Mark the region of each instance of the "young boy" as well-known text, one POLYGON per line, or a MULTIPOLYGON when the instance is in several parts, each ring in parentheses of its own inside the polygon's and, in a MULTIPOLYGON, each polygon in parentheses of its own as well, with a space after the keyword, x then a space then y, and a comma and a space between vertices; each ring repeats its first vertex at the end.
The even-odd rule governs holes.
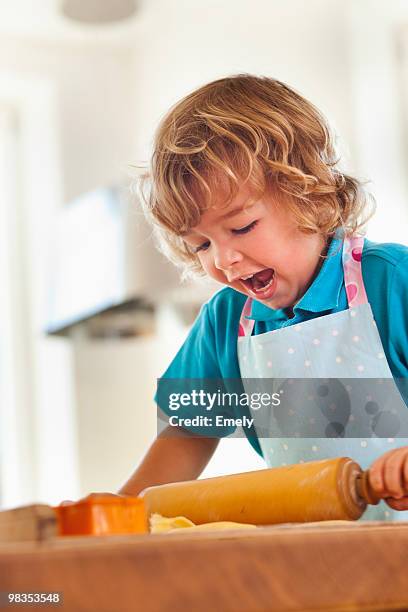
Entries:
MULTIPOLYGON (((163 376, 167 379, 244 379, 280 379, 386 379, 395 393, 394 379, 408 378, 408 248, 396 244, 373 244, 359 235, 368 217, 368 201, 358 180, 339 171, 333 140, 325 120, 313 105, 280 81, 243 74, 210 83, 187 96, 167 114, 157 132, 150 176, 151 190, 146 202, 147 213, 156 227, 167 255, 188 272, 206 274, 226 286, 204 305, 184 345, 163 376)), ((269 466, 347 455, 369 469, 371 485, 393 510, 408 510, 408 441, 403 438, 382 437, 376 432, 367 440, 347 435, 346 422, 351 421, 349 412, 345 421, 330 423, 332 435, 295 438, 296 432, 270 429, 260 435, 252 428, 249 440, 269 466)), ((198 477, 216 449, 219 439, 203 435, 203 430, 170 427, 156 439, 141 464, 121 490, 122 494, 136 495, 147 486, 198 477)), ((372 517, 384 519, 395 516, 382 502, 372 517)), ((377 408, 364 407, 375 425, 377 408)), ((159 406, 167 415, 172 412, 164 402, 159 406)), ((223 436, 232 432, 234 427, 224 429, 223 436)), ((217 413, 230 414, 220 406, 217 413)))

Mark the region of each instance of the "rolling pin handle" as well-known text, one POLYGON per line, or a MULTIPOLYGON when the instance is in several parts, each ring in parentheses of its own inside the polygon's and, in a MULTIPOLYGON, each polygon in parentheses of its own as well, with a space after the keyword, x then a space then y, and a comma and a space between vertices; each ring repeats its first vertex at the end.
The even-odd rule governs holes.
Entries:
POLYGON ((373 505, 377 505, 381 499, 377 495, 373 490, 369 481, 369 471, 367 470, 357 476, 356 481, 356 486, 357 494, 368 504, 373 505))

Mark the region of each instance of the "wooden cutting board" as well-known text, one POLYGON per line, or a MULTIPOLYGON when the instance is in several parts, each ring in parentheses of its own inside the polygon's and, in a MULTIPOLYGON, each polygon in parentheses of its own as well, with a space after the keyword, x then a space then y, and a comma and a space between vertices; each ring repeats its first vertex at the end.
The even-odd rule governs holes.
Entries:
POLYGON ((55 513, 51 506, 43 504, 35 504, 0 512, 0 543, 18 541, 42 541, 57 535, 57 522, 55 513))
POLYGON ((0 587, 2 591, 63 591, 64 610, 87 612, 169 612, 249 612, 317 610, 327 612, 351 611, 408 610, 408 523, 355 523, 334 525, 318 524, 265 527, 256 530, 189 534, 187 530, 161 535, 62 538, 34 543, 4 544, 0 546, 0 587))

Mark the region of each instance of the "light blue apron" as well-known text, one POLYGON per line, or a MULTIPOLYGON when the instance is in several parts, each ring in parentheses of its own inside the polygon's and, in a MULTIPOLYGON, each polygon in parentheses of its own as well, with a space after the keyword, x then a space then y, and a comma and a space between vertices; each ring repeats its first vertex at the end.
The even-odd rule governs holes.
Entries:
MULTIPOLYGON (((254 320, 247 318, 251 311, 252 298, 247 300, 241 316, 238 341, 238 358, 245 391, 250 394, 260 390, 260 379, 266 379, 268 391, 275 391, 283 401, 279 407, 251 411, 263 455, 268 467, 278 466, 336 457, 351 457, 365 470, 381 455, 395 447, 408 446, 408 412, 395 383, 384 353, 381 341, 365 291, 361 268, 361 257, 364 241, 363 237, 354 237, 343 242, 343 269, 349 309, 252 337, 254 320), (403 437, 392 437, 395 422, 402 424, 403 437), (388 436, 381 424, 385 422, 392 433, 388 436)), ((363 516, 363 520, 408 520, 408 511, 394 511, 382 501, 376 506, 369 506, 363 516)))

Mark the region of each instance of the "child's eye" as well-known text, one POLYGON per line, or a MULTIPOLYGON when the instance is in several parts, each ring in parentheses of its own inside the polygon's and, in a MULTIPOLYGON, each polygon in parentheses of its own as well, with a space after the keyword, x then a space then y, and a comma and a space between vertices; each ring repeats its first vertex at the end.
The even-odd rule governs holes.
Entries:
POLYGON ((258 221, 259 220, 256 220, 244 227, 239 229, 234 229, 231 231, 235 234, 244 234, 249 232, 257 225, 258 221))
POLYGON ((207 250, 209 247, 211 242, 207 241, 194 248, 194 253, 198 253, 198 252, 207 250))

